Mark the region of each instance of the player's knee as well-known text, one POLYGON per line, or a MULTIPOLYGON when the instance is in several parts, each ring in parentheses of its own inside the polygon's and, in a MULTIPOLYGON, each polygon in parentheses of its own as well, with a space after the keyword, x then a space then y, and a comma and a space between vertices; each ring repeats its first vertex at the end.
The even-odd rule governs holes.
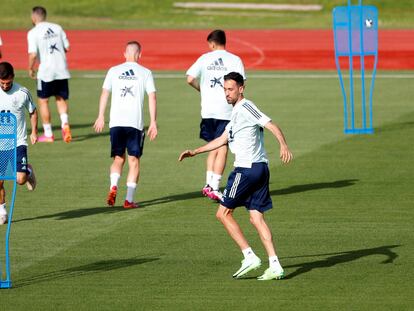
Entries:
POLYGON ((22 185, 24 185, 26 183, 27 179, 27 178, 26 174, 20 175, 19 173, 16 179, 17 184, 22 185))
POLYGON ((258 227, 262 223, 263 219, 264 218, 258 217, 255 215, 250 215, 250 222, 253 226, 258 227))

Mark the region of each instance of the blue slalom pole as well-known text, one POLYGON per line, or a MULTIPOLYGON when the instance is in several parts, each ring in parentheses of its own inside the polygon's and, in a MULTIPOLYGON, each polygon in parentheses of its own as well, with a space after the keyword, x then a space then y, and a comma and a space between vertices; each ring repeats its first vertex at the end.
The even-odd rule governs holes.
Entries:
POLYGON ((0 180, 12 180, 13 182, 12 198, 9 204, 8 222, 5 237, 5 279, 3 279, 3 275, 0 268, 0 288, 12 288, 10 261, 10 235, 16 194, 17 184, 17 173, 16 169, 17 165, 16 161, 17 159, 17 119, 12 113, 0 113, 0 150, 6 151, 13 150, 8 154, 12 154, 12 158, 6 155, 6 156, 0 158, 0 165, 2 173, 0 177, 0 180), (11 172, 9 167, 11 164, 11 172))

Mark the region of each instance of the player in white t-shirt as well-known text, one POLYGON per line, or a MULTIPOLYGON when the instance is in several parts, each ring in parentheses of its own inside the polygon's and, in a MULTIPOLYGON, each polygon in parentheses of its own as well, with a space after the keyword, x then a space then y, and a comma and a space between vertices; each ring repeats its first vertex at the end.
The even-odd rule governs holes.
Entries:
MULTIPOLYGON (((27 161, 27 143, 26 120, 26 116, 25 112, 28 111, 30 116, 31 130, 30 139, 32 144, 35 144, 37 140, 37 111, 30 92, 25 88, 14 82, 14 70, 12 64, 3 61, 0 65, 0 113, 11 113, 16 117, 17 135, 16 149, 17 163, 16 169, 17 173, 16 180, 19 185, 26 185, 30 191, 34 190, 36 186, 36 181, 33 168, 27 161)), ((4 181, 0 179, 0 225, 7 222, 7 216, 5 198, 4 181)), ((0 157, 4 159, 10 159, 13 157, 10 153, 14 152, 14 145, 8 145, 6 140, 0 146, 0 157)), ((0 119, 0 126, 6 126, 10 121, 6 117, 0 119)), ((0 170, 7 169, 3 165, 0 170)), ((0 171, 0 175, 4 176, 4 172, 0 171)))
POLYGON ((124 208, 135 208, 140 207, 133 200, 134 195, 137 185, 140 169, 140 158, 142 154, 145 134, 144 130, 143 107, 145 93, 147 94, 149 103, 150 123, 147 133, 151 141, 155 139, 157 135, 156 110, 156 91, 153 78, 151 71, 137 63, 141 55, 141 46, 137 41, 132 41, 127 43, 124 55, 126 62, 110 69, 107 74, 104 82, 99 105, 99 112, 94 127, 96 132, 102 132, 105 124, 105 112, 110 93, 112 92, 109 127, 110 127, 111 147, 111 157, 113 157, 113 162, 110 169, 110 188, 107 199, 107 204, 112 207, 115 203, 118 187, 118 183, 125 161, 125 149, 128 153, 129 172, 127 178, 127 194, 124 203, 124 208))
POLYGON ((238 73, 233 72, 224 76, 224 89, 227 102, 233 106, 231 119, 224 132, 220 137, 201 147, 194 150, 186 150, 180 155, 179 160, 216 149, 228 143, 230 149, 235 155, 234 170, 230 175, 219 206, 216 216, 223 224, 229 234, 239 246, 244 256, 241 267, 232 277, 239 278, 251 271, 261 266, 261 260, 255 254, 249 245, 239 225, 233 217, 233 212, 236 207, 244 205, 249 211, 251 221, 258 233, 269 257, 269 268, 257 279, 262 280, 280 279, 284 277, 284 272, 279 262, 272 239, 272 234, 264 218, 264 212, 272 208, 272 203, 269 191, 269 177, 268 162, 264 147, 263 134, 263 128, 268 129, 276 138, 280 145, 280 157, 283 163, 289 163, 293 157, 287 146, 284 136, 279 127, 275 124, 250 101, 244 98, 244 77, 238 73))
MULTIPOLYGON (((220 30, 214 30, 207 37, 208 44, 211 51, 202 55, 187 71, 187 81, 190 85, 201 93, 201 114, 202 120, 200 126, 200 137, 208 142, 220 136, 223 132, 231 116, 231 106, 227 104, 223 91, 224 75, 232 71, 241 73, 245 80, 244 66, 241 59, 237 56, 225 50, 226 42, 226 36, 224 31, 220 30)), ((221 198, 219 190, 220 181, 225 167, 227 154, 227 146, 225 145, 215 150, 209 152, 206 163, 206 184, 201 192, 215 201, 221 198)))
POLYGON ((34 26, 28 33, 27 38, 28 42, 29 64, 29 76, 34 79, 37 79, 37 93, 44 134, 38 138, 38 142, 54 142, 54 137, 52 129, 50 112, 48 106, 49 98, 55 96, 58 111, 61 120, 62 138, 67 144, 72 140, 72 136, 69 124, 68 109, 69 90, 68 83, 70 76, 68 69, 66 58, 66 54, 69 50, 69 42, 64 31, 60 25, 46 21, 47 12, 44 7, 37 6, 33 8, 31 17, 34 26), (37 61, 39 65, 37 76, 35 68, 37 61))

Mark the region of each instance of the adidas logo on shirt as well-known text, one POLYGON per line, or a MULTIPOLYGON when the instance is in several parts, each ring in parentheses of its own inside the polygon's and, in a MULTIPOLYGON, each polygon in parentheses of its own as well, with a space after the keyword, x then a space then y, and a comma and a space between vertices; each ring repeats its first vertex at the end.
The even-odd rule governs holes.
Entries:
POLYGON ((57 34, 50 28, 49 27, 43 37, 44 39, 48 39, 52 38, 57 37, 57 34))
POLYGON ((207 70, 212 70, 227 71, 227 67, 225 67, 224 63, 222 59, 223 58, 219 58, 213 62, 208 66, 207 65, 207 70))
POLYGON ((137 77, 136 77, 134 72, 131 68, 130 70, 128 70, 122 73, 119 77, 119 79, 126 80, 136 80, 139 78, 137 77))

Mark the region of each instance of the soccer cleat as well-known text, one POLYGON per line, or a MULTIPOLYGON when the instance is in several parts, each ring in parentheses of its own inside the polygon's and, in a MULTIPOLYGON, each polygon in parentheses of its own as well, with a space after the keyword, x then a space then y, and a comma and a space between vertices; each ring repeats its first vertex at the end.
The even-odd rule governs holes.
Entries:
POLYGON ((44 136, 46 135, 42 135, 38 137, 37 142, 46 143, 52 143, 54 142, 54 138, 53 134, 51 137, 44 136))
POLYGON ((68 123, 65 123, 62 128, 62 139, 67 143, 71 142, 72 138, 70 127, 68 123))
POLYGON ((284 276, 284 271, 282 268, 278 269, 273 269, 269 267, 269 268, 265 270, 264 274, 258 277, 257 279, 263 281, 277 279, 283 279, 285 275, 284 276))
POLYGON ((208 195, 212 190, 211 185, 210 187, 207 183, 203 188, 202 190, 202 194, 205 196, 209 196, 208 195))
POLYGON ((123 208, 125 209, 129 209, 138 208, 141 207, 137 204, 139 203, 131 202, 127 201, 129 200, 125 200, 124 203, 123 208))
POLYGON ((245 275, 250 271, 258 269, 261 265, 261 261, 259 257, 255 256, 251 258, 246 258, 241 262, 242 264, 240 268, 237 272, 233 274, 233 278, 239 278, 245 275))
POLYGON ((116 200, 117 192, 117 186, 113 186, 110 190, 107 197, 107 202, 108 206, 114 206, 116 200))
POLYGON ((220 191, 216 190, 211 190, 213 191, 209 192, 207 196, 211 199, 217 201, 221 201, 221 200, 223 196, 223 195, 220 191))
POLYGON ((31 174, 28 174, 27 178, 26 185, 29 191, 31 191, 35 190, 36 186, 36 178, 32 165, 28 164, 28 167, 31 172, 31 174))

